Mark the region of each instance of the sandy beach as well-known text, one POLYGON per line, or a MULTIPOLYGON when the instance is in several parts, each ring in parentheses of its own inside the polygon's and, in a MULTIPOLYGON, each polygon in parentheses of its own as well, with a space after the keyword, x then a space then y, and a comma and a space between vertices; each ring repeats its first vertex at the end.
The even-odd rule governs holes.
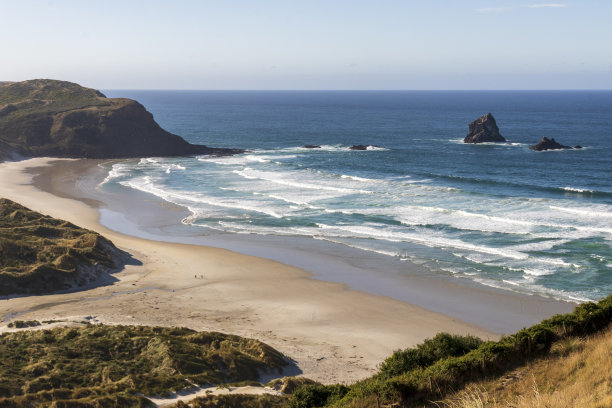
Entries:
MULTIPOLYGON (((1 327, 12 319, 60 319, 79 321, 86 317, 99 323, 183 326, 198 330, 218 331, 260 339, 296 361, 302 375, 326 383, 338 382, 349 383, 375 373, 378 364, 394 350, 411 346, 442 331, 497 339, 506 320, 511 328, 571 310, 574 304, 554 300, 438 281, 415 276, 415 302, 408 302, 351 289, 345 285, 312 278, 310 271, 265 258, 207 246, 166 242, 139 238, 111 230, 100 223, 100 210, 103 206, 90 188, 75 199, 74 194, 83 180, 78 177, 97 167, 98 162, 38 158, 19 162, 0 163, 0 196, 13 200, 32 209, 99 232, 132 256, 133 262, 114 274, 110 284, 70 293, 0 299, 1 327), (35 180, 39 188, 33 185, 30 168, 43 168, 42 175, 35 180), (454 308, 462 312, 453 315, 454 308)), ((178 218, 186 210, 174 207, 178 218)))

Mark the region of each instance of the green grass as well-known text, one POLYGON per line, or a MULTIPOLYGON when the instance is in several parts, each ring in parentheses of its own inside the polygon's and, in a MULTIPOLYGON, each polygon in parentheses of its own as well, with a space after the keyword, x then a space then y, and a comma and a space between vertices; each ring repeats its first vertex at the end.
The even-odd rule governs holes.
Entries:
POLYGON ((110 104, 103 94, 96 90, 82 87, 78 84, 65 81, 59 81, 43 79, 37 79, 28 81, 0 84, 0 113, 4 107, 5 111, 13 111, 5 106, 11 105, 17 108, 23 113, 27 111, 31 113, 38 112, 59 112, 91 106, 105 106, 110 104))
POLYGON ((98 275, 91 270, 108 270, 119 266, 118 259, 124 255, 108 240, 92 231, 78 227, 68 222, 37 213, 7 199, 0 199, 0 296, 15 294, 35 294, 71 288, 88 284, 98 275))
POLYGON ((4 333, 0 339, 0 407, 48 406, 52 402, 57 406, 64 404, 96 404, 91 406, 115 406, 106 404, 117 400, 120 406, 138 406, 146 403, 136 394, 161 395, 191 387, 192 382, 199 385, 211 385, 240 381, 257 380, 261 371, 281 372, 288 363, 281 353, 256 340, 211 332, 197 332, 183 328, 165 328, 155 327, 87 325, 83 327, 4 333))

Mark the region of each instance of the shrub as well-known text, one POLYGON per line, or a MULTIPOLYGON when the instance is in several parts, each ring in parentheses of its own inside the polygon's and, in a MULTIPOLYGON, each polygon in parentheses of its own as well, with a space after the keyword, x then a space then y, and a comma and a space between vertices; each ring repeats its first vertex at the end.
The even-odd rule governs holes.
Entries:
POLYGON ((348 392, 349 388, 339 384, 326 386, 324 385, 305 385, 297 389, 293 394, 289 402, 289 408, 307 408, 320 407, 330 403, 332 403, 340 399, 348 392))
POLYGON ((473 336, 467 336, 453 335, 446 333, 440 333, 432 339, 427 339, 422 343, 413 348, 395 351, 392 356, 388 358, 381 364, 380 371, 380 375, 387 377, 393 377, 414 369, 427 367, 439 360, 444 358, 461 356, 478 347, 484 342, 480 339, 473 336))

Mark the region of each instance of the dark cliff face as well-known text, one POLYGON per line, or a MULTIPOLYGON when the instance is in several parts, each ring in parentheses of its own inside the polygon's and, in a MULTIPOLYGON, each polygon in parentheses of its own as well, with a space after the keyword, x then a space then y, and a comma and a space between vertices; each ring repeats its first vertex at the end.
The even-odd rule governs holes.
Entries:
POLYGON ((106 98, 101 92, 68 82, 51 80, 32 80, 22 82, 0 84, 0 159, 16 155, 88 158, 121 158, 151 156, 177 156, 201 154, 234 154, 242 151, 234 149, 219 149, 190 144, 179 136, 167 132, 155 122, 152 115, 140 104, 134 100, 119 98, 106 98))
POLYGON ((464 139, 464 143, 473 143, 496 142, 506 142, 506 139, 500 134, 499 129, 493 116, 491 113, 487 113, 469 124, 469 132, 464 139))

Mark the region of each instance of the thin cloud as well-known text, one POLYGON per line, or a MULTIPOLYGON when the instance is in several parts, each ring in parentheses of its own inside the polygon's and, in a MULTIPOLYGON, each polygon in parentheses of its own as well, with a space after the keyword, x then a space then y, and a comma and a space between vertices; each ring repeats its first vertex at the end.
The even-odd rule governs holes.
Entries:
POLYGON ((554 3, 543 3, 541 4, 534 4, 527 6, 530 8, 564 8, 568 6, 566 4, 554 3))
POLYGON ((490 7, 488 8, 484 8, 476 9, 477 12, 484 13, 500 13, 508 11, 512 9, 509 7, 490 7))

